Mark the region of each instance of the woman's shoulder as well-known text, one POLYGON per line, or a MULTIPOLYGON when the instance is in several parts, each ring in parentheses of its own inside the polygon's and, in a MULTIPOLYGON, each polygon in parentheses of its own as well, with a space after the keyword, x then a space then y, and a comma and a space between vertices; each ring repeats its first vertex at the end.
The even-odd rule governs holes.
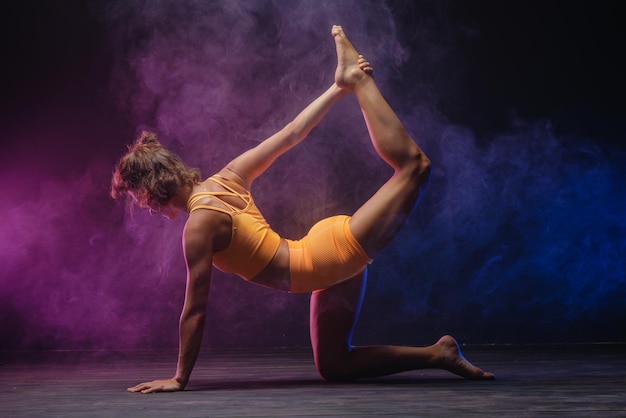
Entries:
POLYGON ((225 182, 232 186, 233 184, 238 186, 244 190, 249 192, 250 186, 247 182, 242 175, 240 175, 233 167, 227 166, 222 169, 207 179, 219 182, 225 182))
POLYGON ((224 242, 228 242, 232 231, 232 221, 230 217, 224 213, 212 210, 197 210, 190 214, 185 224, 183 235, 183 240, 185 244, 200 245, 206 248, 216 248, 220 249, 224 247, 224 242))

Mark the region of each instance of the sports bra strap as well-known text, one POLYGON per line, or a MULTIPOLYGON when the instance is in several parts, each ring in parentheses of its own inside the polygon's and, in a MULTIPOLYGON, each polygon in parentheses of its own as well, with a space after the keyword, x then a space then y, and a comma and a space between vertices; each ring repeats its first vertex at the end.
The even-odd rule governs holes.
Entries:
POLYGON ((233 181, 218 174, 216 174, 208 179, 224 188, 227 191, 204 191, 193 194, 189 199, 187 206, 190 213, 197 209, 205 209, 212 210, 228 214, 231 214, 247 210, 252 203, 252 197, 247 190, 245 194, 236 191, 235 189, 224 183, 224 181, 233 182, 233 181), (213 197, 218 199, 227 209, 215 206, 200 204, 196 204, 205 197, 213 197), (229 196, 236 197, 242 200, 246 205, 243 209, 241 209, 225 201, 220 197, 229 196))

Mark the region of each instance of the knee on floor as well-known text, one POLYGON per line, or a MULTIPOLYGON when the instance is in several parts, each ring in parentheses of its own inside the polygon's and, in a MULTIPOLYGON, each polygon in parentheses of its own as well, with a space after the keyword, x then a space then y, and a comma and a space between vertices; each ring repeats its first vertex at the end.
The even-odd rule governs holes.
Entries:
POLYGON ((315 361, 316 367, 319 374, 324 381, 331 382, 335 382, 351 380, 351 375, 347 366, 348 362, 347 355, 343 356, 329 356, 326 358, 320 358, 320 356, 316 356, 315 361))

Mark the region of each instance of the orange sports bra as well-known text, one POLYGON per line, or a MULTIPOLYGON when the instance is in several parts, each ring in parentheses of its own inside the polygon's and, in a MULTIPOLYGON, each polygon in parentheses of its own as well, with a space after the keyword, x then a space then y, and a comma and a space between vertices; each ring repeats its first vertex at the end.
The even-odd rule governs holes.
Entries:
POLYGON ((216 174, 208 179, 223 187, 225 191, 199 192, 191 195, 187 204, 189 213, 199 209, 205 209, 225 213, 231 216, 232 222, 232 234, 230 243, 226 249, 213 253, 213 265, 224 272, 235 273, 247 280, 254 278, 269 264, 279 247, 281 238, 269 225, 254 203, 253 199, 249 191, 240 193, 226 183, 242 187, 230 179, 216 174), (224 201, 222 196, 233 196, 242 200, 245 206, 242 210, 224 201), (209 196, 218 199, 226 208, 197 203, 204 198, 209 196))

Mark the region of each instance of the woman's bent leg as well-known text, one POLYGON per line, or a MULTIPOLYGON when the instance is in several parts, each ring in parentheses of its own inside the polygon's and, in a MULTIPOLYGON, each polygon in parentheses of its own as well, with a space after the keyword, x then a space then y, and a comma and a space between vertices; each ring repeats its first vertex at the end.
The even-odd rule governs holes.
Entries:
POLYGON ((352 232, 369 256, 373 258, 390 242, 404 223, 427 185, 430 174, 430 161, 409 135, 396 115, 378 89, 372 77, 358 67, 358 54, 346 37, 341 27, 335 26, 332 31, 336 44, 338 59, 338 65, 335 78, 338 85, 354 90, 366 122, 374 148, 383 160, 387 162, 395 171, 394 175, 354 214, 350 224, 352 232))
MULTIPOLYGON (((429 160, 408 134, 377 88, 372 78, 358 67, 358 55, 339 26, 335 26, 332 33, 336 40, 338 59, 336 82, 340 87, 354 90, 362 110, 375 148, 381 157, 395 169, 395 175, 354 214, 350 222, 350 230, 370 257, 375 256, 393 237, 406 219, 427 183, 430 173, 429 160)), ((410 370, 428 368, 440 368, 467 378, 478 379, 493 379, 493 374, 484 372, 470 363, 463 357, 455 340, 449 336, 444 336, 436 344, 426 347, 386 346, 352 347, 351 340, 363 299, 367 274, 367 270, 355 277, 330 288, 312 293, 310 310, 310 331, 316 366, 322 377, 327 380, 346 380, 387 375, 410 370)))
POLYGON ((312 294, 310 310, 310 332, 316 367, 323 378, 329 381, 337 381, 382 376, 410 370, 429 368, 440 368, 470 379, 493 379, 493 374, 484 372, 467 361, 462 355, 455 340, 449 336, 442 337, 435 345, 425 347, 385 346, 351 347, 351 340, 364 296, 367 275, 366 271, 358 276, 335 286, 312 294))

